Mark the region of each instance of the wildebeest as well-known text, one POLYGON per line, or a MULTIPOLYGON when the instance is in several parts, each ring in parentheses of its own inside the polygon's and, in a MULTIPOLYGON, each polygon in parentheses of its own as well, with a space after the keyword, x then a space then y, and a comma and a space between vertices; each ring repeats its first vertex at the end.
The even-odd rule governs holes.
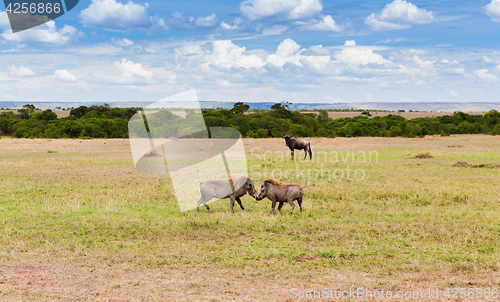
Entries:
POLYGON ((295 149, 299 150, 303 150, 305 151, 305 155, 304 159, 308 158, 307 157, 308 153, 310 157, 310 160, 312 160, 312 152, 310 144, 310 142, 304 140, 298 139, 291 135, 289 136, 283 136, 286 142, 286 146, 288 146, 291 151, 291 156, 293 161, 294 159, 294 151, 295 149))
POLYGON ((279 204, 278 209, 282 215, 281 209, 285 201, 291 205, 292 209, 291 213, 292 215, 295 208, 294 201, 297 200, 302 213, 302 207, 303 189, 314 185, 315 184, 301 188, 297 185, 291 185, 283 183, 280 181, 271 178, 266 180, 262 186, 261 185, 261 190, 257 196, 255 200, 261 200, 266 197, 272 201, 272 209, 271 213, 274 213, 276 202, 280 203, 279 204))
POLYGON ((240 206, 242 210, 245 210, 239 197, 241 197, 248 193, 250 195, 255 198, 257 193, 254 186, 252 180, 248 177, 243 176, 233 180, 234 193, 229 180, 222 180, 214 181, 200 182, 200 187, 201 197, 197 204, 197 211, 199 214, 199 206, 204 205, 208 210, 210 209, 207 202, 214 198, 223 199, 230 198, 231 208, 231 212, 234 213, 234 205, 236 200, 240 206))

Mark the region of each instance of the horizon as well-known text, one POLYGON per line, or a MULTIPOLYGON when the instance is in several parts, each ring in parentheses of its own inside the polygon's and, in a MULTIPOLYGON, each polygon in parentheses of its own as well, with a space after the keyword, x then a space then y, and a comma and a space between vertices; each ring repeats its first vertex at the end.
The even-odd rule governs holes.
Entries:
MULTIPOLYGON (((326 110, 340 110, 345 111, 354 110, 358 111, 362 110, 396 112, 403 110, 403 112, 447 112, 484 113, 493 110, 500 110, 500 103, 486 102, 462 103, 458 102, 454 103, 446 102, 414 102, 410 103, 382 102, 360 103, 306 103, 296 102, 287 104, 290 105, 289 110, 311 111, 326 110)), ((83 106, 91 106, 108 104, 112 107, 125 108, 141 108, 158 109, 154 107, 150 107, 150 102, 47 102, 33 102, 29 103, 21 102, 6 102, 0 101, 0 109, 7 110, 12 110, 21 109, 24 105, 31 104, 42 110, 48 109, 59 110, 69 110, 83 106)), ((201 109, 230 109, 238 102, 205 101, 199 101, 201 109)), ((250 110, 270 110, 274 102, 248 102, 244 104, 250 105, 250 110)), ((174 106, 168 108, 183 108, 187 109, 192 107, 182 107, 174 106)), ((178 106, 180 102, 175 102, 178 106)))

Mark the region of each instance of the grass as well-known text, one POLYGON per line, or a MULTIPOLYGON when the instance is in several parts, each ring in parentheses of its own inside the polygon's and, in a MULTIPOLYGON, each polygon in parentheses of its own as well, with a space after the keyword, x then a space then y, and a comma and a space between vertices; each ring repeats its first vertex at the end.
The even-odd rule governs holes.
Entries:
POLYGON ((308 276, 330 270, 369 274, 398 282, 403 275, 417 276, 422 273, 438 278, 460 274, 495 274, 499 271, 500 241, 500 189, 498 185, 500 150, 494 136, 473 135, 415 139, 358 138, 354 139, 311 139, 315 158, 324 150, 329 157, 325 160, 290 162, 283 141, 275 139, 245 141, 248 152, 249 172, 257 187, 272 173, 282 181, 304 186, 313 182, 317 186, 305 189, 304 212, 289 215, 290 205, 284 205, 284 215, 268 215, 271 205, 269 200, 256 201, 248 196, 243 198, 244 212, 237 207, 233 215, 229 213, 229 200, 212 202, 210 212, 200 208, 200 214, 179 211, 169 179, 164 176, 143 175, 135 171, 126 140, 28 140, 3 138, 0 147, 0 253, 3 263, 47 263, 57 261, 80 263, 86 260, 106 261, 115 265, 125 264, 146 269, 162 268, 175 270, 194 267, 209 270, 251 270, 267 276, 279 274, 307 280, 308 276), (478 165, 492 162, 491 169, 465 169, 452 167, 458 160, 478 165), (365 178, 338 179, 341 171, 346 174, 347 169, 364 171, 365 178), (377 160, 362 159, 362 152, 377 151, 377 160), (428 152, 434 154, 432 159, 411 159, 414 155, 428 152), (455 142, 466 146, 459 149, 446 148, 455 142), (354 152, 354 159, 344 160, 347 152, 354 152), (336 163, 332 151, 343 154, 336 163), (335 180, 326 171, 337 172, 335 180))

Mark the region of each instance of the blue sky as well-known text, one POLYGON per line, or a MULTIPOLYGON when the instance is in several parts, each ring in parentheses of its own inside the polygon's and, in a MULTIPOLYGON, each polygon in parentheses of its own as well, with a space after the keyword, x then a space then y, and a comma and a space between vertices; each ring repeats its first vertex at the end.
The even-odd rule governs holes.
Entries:
POLYGON ((83 101, 102 102, 125 101, 154 101, 195 88, 201 101, 255 102, 261 101, 322 102, 500 102, 500 0, 474 1, 322 1, 318 0, 172 1, 146 1, 93 0, 81 2, 71 11, 56 20, 29 30, 12 34, 4 7, 0 5, 0 101, 83 101))

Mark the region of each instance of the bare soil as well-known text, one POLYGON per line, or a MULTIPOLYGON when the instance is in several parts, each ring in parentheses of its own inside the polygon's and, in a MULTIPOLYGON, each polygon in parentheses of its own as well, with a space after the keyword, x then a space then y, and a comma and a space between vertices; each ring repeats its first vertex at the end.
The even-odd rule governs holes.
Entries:
MULTIPOLYGON (((442 278, 439 274, 420 273, 402 274, 395 276, 379 276, 367 273, 327 269, 312 273, 305 277, 263 273, 250 268, 235 269, 188 267, 184 269, 156 268, 143 268, 125 264, 115 265, 108 263, 78 262, 61 262, 54 263, 16 263, 0 264, 0 300, 5 301, 294 301, 291 291, 321 291, 325 288, 342 291, 359 288, 374 291, 381 288, 395 292, 420 290, 424 292, 432 288, 438 288, 443 293, 446 288, 491 288, 498 286, 499 276, 495 273, 487 273, 479 271, 466 274, 459 273, 442 278)), ((373 301, 362 296, 355 301, 373 301)), ((441 298, 431 301, 447 301, 441 294, 441 298)), ((335 299, 324 299, 330 301, 335 299)))
POLYGON ((471 165, 466 162, 457 162, 457 163, 452 166, 454 167, 470 167, 471 165))
POLYGON ((430 154, 426 153, 421 153, 423 154, 419 154, 414 157, 411 158, 415 159, 423 159, 432 158, 434 157, 430 154))

